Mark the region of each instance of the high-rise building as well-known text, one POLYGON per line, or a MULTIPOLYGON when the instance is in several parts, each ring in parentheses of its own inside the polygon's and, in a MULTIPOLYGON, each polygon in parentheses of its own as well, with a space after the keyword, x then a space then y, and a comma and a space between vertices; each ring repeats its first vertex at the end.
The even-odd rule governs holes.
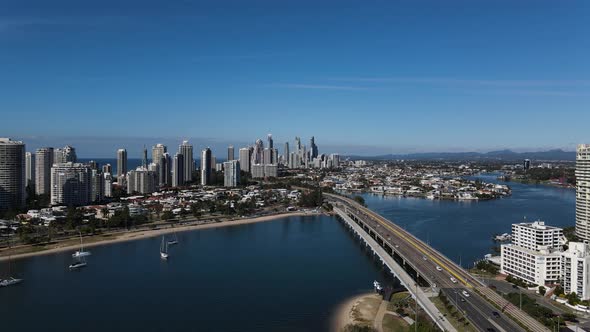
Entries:
POLYGON ((118 149, 117 154, 117 178, 120 178, 125 176, 127 172, 127 150, 125 149, 118 149))
POLYGON ((92 186, 91 181, 91 169, 85 164, 68 162, 55 164, 51 169, 51 205, 86 205, 90 203, 92 186))
POLYGON ((212 181, 212 169, 211 165, 212 157, 211 151, 208 147, 202 151, 201 158, 201 185, 205 186, 206 185, 210 185, 212 181))
POLYGON ((263 151, 263 155, 262 164, 272 164, 272 150, 268 148, 265 148, 263 151))
POLYGON ((193 153, 193 146, 189 142, 185 140, 179 147, 179 153, 183 154, 184 160, 184 164, 183 169, 184 173, 183 182, 187 183, 192 181, 192 174, 194 170, 193 153))
POLYGON ((98 166, 99 166, 97 162, 93 160, 91 160, 87 163, 89 167, 93 170, 98 170, 98 166))
POLYGON ((566 294, 575 292, 581 300, 586 300, 590 299, 590 244, 586 241, 582 242, 568 242, 568 249, 561 254, 561 280, 563 289, 566 294))
POLYGON ((255 143, 252 153, 251 158, 251 165, 256 164, 262 164, 263 162, 263 155, 264 145, 261 139, 258 139, 255 143))
POLYGON ((318 148, 316 144, 315 143, 315 139, 313 135, 310 140, 310 160, 312 160, 317 157, 318 157, 318 148))
POLYGON ((26 184, 25 169, 25 144, 20 141, 14 141, 8 138, 0 138, 0 210, 6 210, 14 208, 20 208, 24 206, 25 202, 25 188, 26 184))
POLYGON ((237 160, 234 160, 226 162, 223 164, 224 170, 224 186, 227 187, 235 187, 239 184, 240 180, 240 165, 238 161, 237 160))
POLYGON ((269 133, 267 137, 268 143, 268 147, 269 149, 273 149, 274 147, 274 142, 272 136, 273 135, 269 133))
POLYGON ((289 165, 290 156, 289 147, 289 143, 285 141, 283 153, 284 159, 284 163, 285 165, 289 165))
POLYGON ((184 156, 182 153, 178 152, 174 157, 171 186, 172 185, 174 187, 178 187, 184 185, 184 167, 185 163, 184 160, 184 156))
POLYGON ((575 232, 578 237, 585 240, 590 240, 590 144, 581 144, 577 146, 576 165, 576 169, 575 173, 576 177, 576 219, 575 232))
POLYGON ((157 164, 160 163, 162 158, 163 154, 167 152, 167 147, 163 144, 159 143, 152 147, 152 162, 157 164))
POLYGON ((145 146, 144 147, 142 153, 142 166, 145 168, 147 168, 148 162, 147 154, 147 150, 145 146))
POLYGON ((77 162, 77 157, 75 149, 71 146, 67 145, 63 148, 60 148, 54 149, 54 157, 53 162, 56 163, 62 163, 73 162, 73 163, 77 162))
POLYGON ((35 155, 30 152, 26 152, 25 155, 25 185, 31 187, 34 191, 35 175, 35 155))
POLYGON ((234 148, 233 144, 228 147, 228 150, 227 161, 231 161, 235 159, 234 148))
POLYGON ((147 194, 152 193, 156 191, 157 175, 155 171, 148 170, 146 167, 141 166, 127 173, 127 191, 130 195, 132 193, 147 194))
POLYGON ((171 186, 172 184, 172 180, 171 176, 173 168, 172 157, 166 152, 160 157, 160 161, 158 165, 158 173, 159 171, 158 178, 160 187, 171 186))
POLYGON ((525 171, 530 169, 531 163, 530 159, 524 159, 523 166, 523 167, 525 171))
POLYGON ((51 188, 51 168, 53 164, 54 152, 52 147, 46 147, 37 149, 35 155, 35 191, 37 195, 43 195, 50 194, 51 188))
POLYGON ((112 197, 112 185, 113 181, 112 180, 112 176, 110 172, 105 172, 104 174, 103 172, 104 184, 104 197, 112 197))
POLYGON ((112 175, 112 168, 111 164, 108 163, 102 166, 102 173, 111 173, 112 175))
POLYGON ((561 250, 566 241, 561 228, 547 226, 543 221, 536 221, 532 223, 520 223, 512 225, 512 244, 501 244, 501 272, 522 280, 539 285, 543 285, 558 281, 561 275, 561 250))
POLYGON ((245 171, 246 172, 250 172, 251 150, 250 148, 241 148, 239 151, 239 159, 241 170, 245 171))
POLYGON ((101 202, 105 194, 105 183, 103 174, 96 169, 92 169, 90 174, 91 178, 91 189, 90 202, 101 202))

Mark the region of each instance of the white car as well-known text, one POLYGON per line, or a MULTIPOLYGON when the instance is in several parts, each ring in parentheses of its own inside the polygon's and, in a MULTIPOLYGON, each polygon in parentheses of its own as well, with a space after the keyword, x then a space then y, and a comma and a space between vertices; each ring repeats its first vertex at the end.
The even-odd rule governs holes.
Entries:
POLYGON ((436 270, 438 271, 442 271, 442 268, 440 266, 436 266, 436 270))
POLYGON ((457 280, 453 277, 450 278, 450 279, 453 283, 457 283, 457 280))
POLYGON ((462 293, 465 297, 469 297, 470 296, 468 292, 464 290, 463 289, 462 293))

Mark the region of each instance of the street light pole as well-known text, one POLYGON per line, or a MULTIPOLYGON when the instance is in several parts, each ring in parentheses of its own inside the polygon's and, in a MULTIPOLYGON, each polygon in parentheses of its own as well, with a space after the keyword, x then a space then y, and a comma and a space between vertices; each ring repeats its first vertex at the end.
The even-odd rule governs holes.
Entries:
POLYGON ((417 332, 418 330, 418 290, 417 292, 418 287, 417 283, 415 283, 416 293, 415 292, 416 296, 415 313, 415 331, 417 332))

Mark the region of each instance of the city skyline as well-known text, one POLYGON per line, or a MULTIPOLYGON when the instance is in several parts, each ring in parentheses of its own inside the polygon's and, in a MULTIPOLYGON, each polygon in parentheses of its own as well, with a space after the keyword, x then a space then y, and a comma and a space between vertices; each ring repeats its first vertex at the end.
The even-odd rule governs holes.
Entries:
POLYGON ((341 146, 333 152, 352 154, 372 150, 366 154, 470 150, 562 148, 573 151, 577 142, 587 141, 585 125, 590 119, 585 107, 590 100, 586 13, 589 5, 580 1, 564 2, 536 1, 533 11, 529 6, 507 1, 488 3, 455 2, 458 6, 429 1, 425 4, 389 2, 371 6, 358 3, 314 2, 280 3, 271 2, 235 3, 227 9, 214 2, 155 5, 116 4, 108 1, 90 5, 58 1, 49 6, 38 0, 28 3, 7 5, 0 16, 0 39, 5 47, 0 57, 3 74, 0 80, 0 109, 7 111, 0 127, 3 136, 30 142, 33 136, 54 137, 68 135, 70 145, 82 140, 99 142, 114 136, 134 154, 128 141, 155 133, 198 142, 202 138, 222 139, 238 147, 260 132, 277 132, 276 143, 298 135, 322 137, 323 146, 341 146), (69 123, 65 133, 60 126, 46 126, 45 123, 69 123), (244 118, 258 118, 244 126, 244 118), (93 118, 91 127, 85 116, 93 118), (223 122, 216 117, 224 113, 223 122))

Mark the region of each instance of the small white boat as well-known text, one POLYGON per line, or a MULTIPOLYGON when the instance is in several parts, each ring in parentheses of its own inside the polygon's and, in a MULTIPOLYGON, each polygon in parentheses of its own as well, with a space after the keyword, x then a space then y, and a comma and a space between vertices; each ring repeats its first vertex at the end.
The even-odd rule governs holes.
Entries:
POLYGON ((84 251, 82 237, 81 232, 79 232, 80 234, 80 250, 77 251, 73 254, 72 255, 73 258, 79 258, 89 256, 92 254, 88 251, 84 251))
POLYGON ((73 263, 69 265, 69 269, 77 269, 88 266, 87 265, 87 263, 82 261, 78 261, 78 262, 73 263))
POLYGON ((375 291, 379 292, 380 291, 382 290, 382 285, 381 287, 380 283, 375 280, 373 284, 374 286, 375 291))
POLYGON ((23 281, 21 280, 23 279, 19 279, 11 277, 9 279, 1 280, 0 283, 0 287, 6 287, 17 284, 23 281))
POLYGON ((6 287, 14 285, 19 283, 23 281, 23 279, 15 278, 11 276, 11 263, 12 257, 11 259, 10 242, 10 238, 8 238, 7 241, 8 247, 8 251, 9 253, 7 263, 8 261, 8 279, 0 279, 0 287, 6 287))
POLYGON ((178 240, 176 233, 174 233, 173 236, 172 240, 168 240, 167 243, 169 245, 174 245, 179 243, 178 240))
POLYGON ((166 260, 168 257, 168 242, 165 241, 165 237, 163 235, 160 250, 160 258, 166 260))

